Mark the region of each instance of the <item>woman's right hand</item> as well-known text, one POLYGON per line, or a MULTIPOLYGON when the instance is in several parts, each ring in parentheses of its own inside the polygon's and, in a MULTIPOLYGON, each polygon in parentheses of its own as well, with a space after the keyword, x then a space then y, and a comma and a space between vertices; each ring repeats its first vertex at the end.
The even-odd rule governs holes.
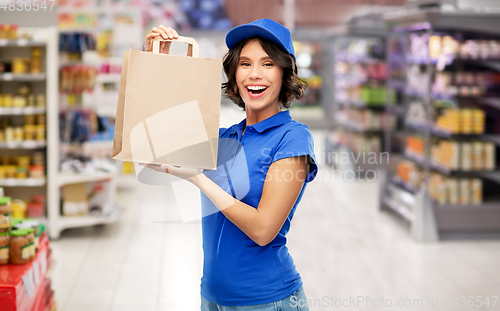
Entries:
MULTIPOLYGON (((178 33, 172 28, 161 25, 158 27, 154 27, 151 32, 147 35, 145 45, 145 52, 151 52, 153 49, 153 41, 156 37, 160 36, 165 39, 174 39, 178 38, 178 33)), ((171 41, 160 41, 160 51, 158 52, 165 54, 169 54, 171 43, 171 41)))

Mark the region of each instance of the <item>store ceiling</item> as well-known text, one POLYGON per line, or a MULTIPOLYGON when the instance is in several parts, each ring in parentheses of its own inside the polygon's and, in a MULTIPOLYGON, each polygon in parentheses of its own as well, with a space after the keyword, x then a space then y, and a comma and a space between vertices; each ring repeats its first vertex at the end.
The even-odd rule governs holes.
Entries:
MULTIPOLYGON (((393 9, 403 5, 407 0, 295 0, 295 27, 335 27, 348 21, 351 17, 362 14, 381 12, 393 9)), ((229 17, 235 26, 237 25, 250 22, 257 19, 267 17, 283 23, 284 0, 238 0, 236 1, 226 0, 225 6, 229 17)))

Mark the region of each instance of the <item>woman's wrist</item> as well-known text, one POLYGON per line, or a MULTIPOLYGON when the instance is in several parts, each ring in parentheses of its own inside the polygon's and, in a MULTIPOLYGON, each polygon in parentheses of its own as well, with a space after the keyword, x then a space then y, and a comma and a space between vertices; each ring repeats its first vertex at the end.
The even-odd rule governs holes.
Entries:
POLYGON ((204 181, 207 177, 201 172, 198 174, 196 174, 196 175, 189 178, 189 181, 196 186, 201 189, 202 186, 204 181))

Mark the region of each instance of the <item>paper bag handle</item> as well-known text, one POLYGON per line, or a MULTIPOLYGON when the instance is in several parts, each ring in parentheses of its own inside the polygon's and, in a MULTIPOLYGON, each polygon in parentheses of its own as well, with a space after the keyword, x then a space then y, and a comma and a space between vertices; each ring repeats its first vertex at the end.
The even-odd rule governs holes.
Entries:
POLYGON ((159 36, 153 39, 153 54, 159 54, 159 46, 161 41, 174 41, 183 42, 188 44, 188 49, 187 56, 198 58, 199 56, 199 46, 197 42, 192 38, 179 36, 177 39, 165 39, 160 36, 159 36))

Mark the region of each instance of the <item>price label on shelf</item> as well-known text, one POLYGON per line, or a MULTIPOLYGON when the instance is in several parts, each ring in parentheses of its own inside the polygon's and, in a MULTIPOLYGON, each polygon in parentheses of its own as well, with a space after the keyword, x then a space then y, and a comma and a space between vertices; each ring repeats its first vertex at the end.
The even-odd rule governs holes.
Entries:
POLYGON ((44 252, 40 254, 40 264, 41 272, 44 276, 47 270, 47 263, 46 258, 47 260, 47 255, 45 251, 44 252))
POLYGON ((29 298, 32 298, 34 295, 35 288, 34 284, 33 275, 33 270, 31 269, 23 276, 22 276, 24 287, 27 293, 29 298))
POLYGON ((28 44, 28 40, 26 39, 18 39, 17 42, 18 45, 21 46, 27 46, 28 44))
POLYGON ((39 263, 35 261, 32 263, 33 269, 34 280, 35 284, 39 284, 40 282, 40 276, 39 263))
POLYGON ((13 74, 9 73, 5 73, 2 75, 3 79, 4 80, 13 80, 13 74))

